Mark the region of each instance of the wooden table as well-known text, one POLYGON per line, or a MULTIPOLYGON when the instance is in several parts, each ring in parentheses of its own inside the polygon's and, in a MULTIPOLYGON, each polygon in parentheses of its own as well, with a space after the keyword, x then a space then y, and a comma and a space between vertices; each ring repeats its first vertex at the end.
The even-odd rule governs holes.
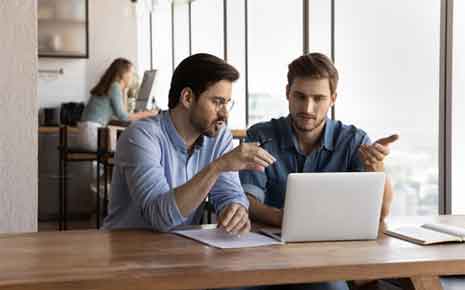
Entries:
MULTIPOLYGON (((441 289, 437 275, 465 274, 465 244, 451 244, 435 246, 420 246, 385 236, 376 241, 308 243, 281 245, 267 247, 225 250, 216 249, 170 234, 157 234, 152 232, 135 230, 109 232, 87 231, 51 232, 23 234, 0 234, 0 289, 194 289, 324 281, 402 277, 412 277, 417 289, 441 289)), ((453 224, 465 226, 465 216, 441 216, 443 217, 407 218, 392 219, 388 224, 434 221, 446 221, 453 224)))

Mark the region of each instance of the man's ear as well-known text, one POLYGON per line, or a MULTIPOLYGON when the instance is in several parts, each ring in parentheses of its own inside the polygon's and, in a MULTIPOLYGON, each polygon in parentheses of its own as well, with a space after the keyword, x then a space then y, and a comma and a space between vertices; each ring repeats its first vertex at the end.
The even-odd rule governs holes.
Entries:
POLYGON ((193 92, 189 87, 185 87, 181 92, 180 97, 180 103, 187 109, 189 109, 191 107, 194 100, 194 96, 193 92))
POLYGON ((337 98, 337 94, 336 92, 330 97, 331 99, 331 107, 334 106, 337 98))

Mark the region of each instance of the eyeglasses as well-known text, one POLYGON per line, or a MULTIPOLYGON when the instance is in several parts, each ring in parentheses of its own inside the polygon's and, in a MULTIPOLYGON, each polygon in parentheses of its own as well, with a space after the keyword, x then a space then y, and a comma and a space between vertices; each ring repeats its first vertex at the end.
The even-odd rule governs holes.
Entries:
POLYGON ((231 111, 234 106, 234 100, 230 99, 227 102, 224 98, 218 97, 214 97, 210 99, 211 101, 214 105, 217 111, 224 109, 229 112, 231 111))

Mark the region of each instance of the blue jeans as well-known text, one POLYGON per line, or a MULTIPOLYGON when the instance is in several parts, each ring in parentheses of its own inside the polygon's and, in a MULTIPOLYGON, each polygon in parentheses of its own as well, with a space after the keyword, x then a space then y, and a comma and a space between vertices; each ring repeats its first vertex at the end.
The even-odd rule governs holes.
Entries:
POLYGON ((222 289, 225 290, 349 290, 348 284, 344 281, 337 281, 333 282, 310 283, 304 284, 290 284, 282 285, 260 286, 238 288, 222 289))
POLYGON ((459 276, 446 276, 440 277, 440 280, 444 290, 461 290, 465 289, 465 276, 463 275, 459 276))

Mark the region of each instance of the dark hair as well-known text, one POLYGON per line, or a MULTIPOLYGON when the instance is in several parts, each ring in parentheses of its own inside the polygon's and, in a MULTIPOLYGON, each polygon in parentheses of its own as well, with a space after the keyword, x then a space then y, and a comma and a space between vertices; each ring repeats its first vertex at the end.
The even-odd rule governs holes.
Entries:
POLYGON ((97 84, 90 92, 91 95, 96 96, 106 96, 108 93, 110 87, 113 82, 119 80, 123 74, 130 70, 132 63, 128 60, 124 58, 116 58, 111 64, 102 76, 97 84))
POLYGON ((299 57, 290 63, 288 67, 288 72, 287 76, 288 80, 288 87, 290 87, 295 79, 299 77, 302 78, 312 78, 319 79, 328 78, 331 92, 333 95, 336 91, 337 85, 339 77, 338 76, 338 72, 331 60, 323 54, 319 53, 309 53, 311 54, 306 54, 299 57))
POLYGON ((213 55, 204 53, 199 53, 186 58, 176 67, 171 80, 171 84, 169 92, 169 101, 168 105, 169 109, 175 108, 179 103, 181 92, 184 88, 189 87, 197 97, 215 83, 222 80, 235 81, 239 78, 239 72, 234 67, 223 60, 213 55))

